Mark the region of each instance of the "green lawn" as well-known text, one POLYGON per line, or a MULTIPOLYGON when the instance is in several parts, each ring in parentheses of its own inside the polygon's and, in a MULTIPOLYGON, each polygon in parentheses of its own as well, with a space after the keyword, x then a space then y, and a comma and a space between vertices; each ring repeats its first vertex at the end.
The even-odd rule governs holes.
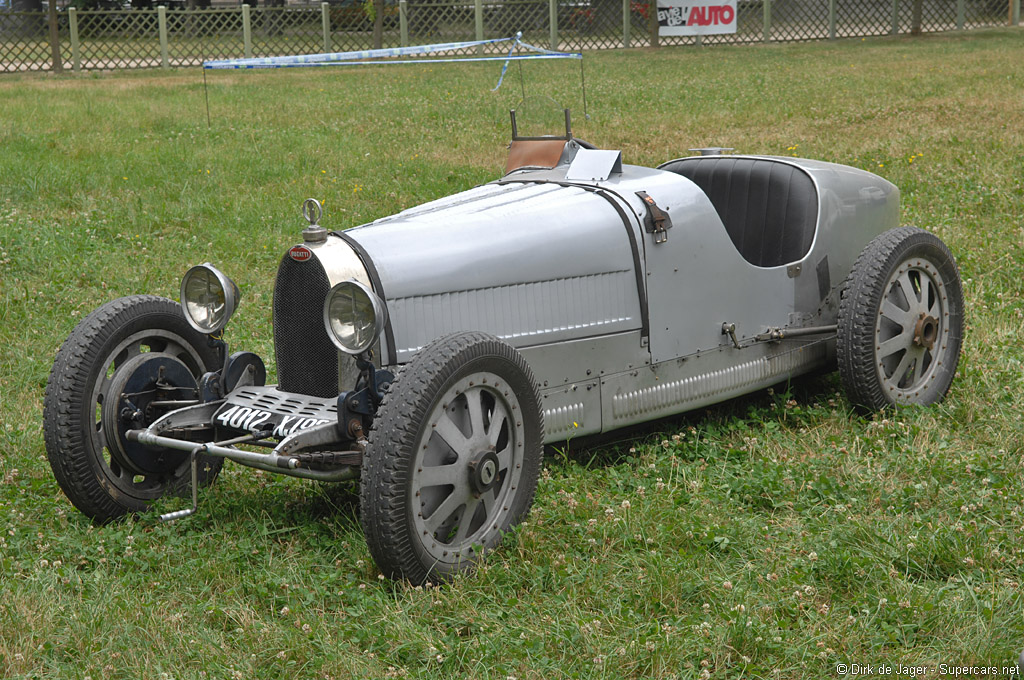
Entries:
POLYGON ((439 588, 420 589, 379 579, 358 527, 356 491, 267 475, 231 464, 201 500, 198 516, 164 526, 153 515, 95 528, 64 499, 45 461, 41 420, 43 390, 55 350, 83 315, 113 297, 145 292, 175 297, 182 272, 191 264, 211 260, 243 288, 242 307, 227 331, 230 343, 272 359, 271 304, 273 273, 284 249, 299 239, 301 200, 310 195, 325 201, 327 228, 344 228, 498 177, 508 136, 507 111, 521 96, 517 65, 496 94, 497 64, 288 70, 208 74, 211 127, 207 127, 200 71, 0 77, 0 642, 0 677, 97 678, 808 678, 836 677, 836 664, 1008 665, 1024 645, 1022 431, 1024 404, 1024 42, 1018 29, 957 35, 806 44, 594 53, 586 56, 589 121, 583 119, 575 62, 524 64, 526 94, 554 98, 574 109, 577 135, 605 148, 621 148, 628 162, 653 165, 701 146, 727 145, 741 152, 808 156, 870 169, 902 187, 904 221, 937 232, 958 257, 964 279, 968 327, 960 370, 948 399, 941 406, 864 416, 853 412, 834 375, 809 379, 629 433, 601 446, 572 445, 548 456, 533 514, 476 574, 439 588))

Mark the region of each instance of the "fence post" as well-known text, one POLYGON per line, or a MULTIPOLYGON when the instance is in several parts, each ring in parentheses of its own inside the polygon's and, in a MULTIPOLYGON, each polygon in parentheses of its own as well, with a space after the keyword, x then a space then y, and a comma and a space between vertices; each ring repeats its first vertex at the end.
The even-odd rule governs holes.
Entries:
POLYGON ((69 20, 69 26, 71 46, 73 70, 78 73, 81 69, 80 54, 80 48, 78 28, 77 8, 72 6, 67 9, 69 20))
POLYGON ((407 4, 407 0, 399 0, 399 12, 400 34, 400 44, 403 48, 409 45, 408 7, 407 4))
POLYGON ((321 12, 323 39, 323 49, 325 53, 330 53, 332 49, 331 22, 330 18, 329 3, 325 2, 321 2, 321 12))
POLYGON ((660 46, 660 39, 657 0, 649 0, 648 6, 649 10, 648 25, 649 41, 649 45, 656 48, 660 46))
POLYGON ((549 0, 550 45, 551 50, 558 50, 558 0, 549 0))
POLYGON ((622 6, 623 16, 623 45, 626 49, 630 47, 631 35, 631 0, 623 0, 622 6))
POLYGON ((247 4, 242 4, 241 7, 242 13, 243 33, 244 55, 245 58, 252 58, 252 46, 251 23, 250 6, 247 4))
POLYGON ((899 31, 899 9, 898 4, 899 0, 892 0, 891 21, 891 35, 897 35, 899 31))
POLYGON ((169 56, 168 33, 166 10, 166 6, 160 4, 157 9, 159 39, 161 56, 161 66, 165 69, 169 69, 169 56))
POLYGON ((1011 9, 1010 10, 1010 19, 1011 25, 1016 27, 1020 24, 1021 6, 1021 0, 1010 0, 1011 9))
POLYGON ((957 30, 963 30, 965 23, 965 4, 964 0, 957 0, 956 7, 956 24, 957 30))
POLYGON ((771 0, 763 0, 763 34, 762 36, 763 42, 769 42, 771 39, 771 0))
POLYGON ((829 0, 829 40, 836 40, 836 0, 829 0))
POLYGON ((56 73, 60 73, 64 70, 60 51, 60 47, 56 8, 56 2, 52 0, 49 3, 48 17, 49 31, 49 38, 51 50, 52 64, 52 71, 56 73))
MULTIPOLYGON (((475 38, 478 42, 484 39, 483 10, 483 4, 482 0, 474 0, 474 12, 475 34, 475 38)), ((477 47, 477 54, 483 54, 484 48, 482 44, 477 47)))

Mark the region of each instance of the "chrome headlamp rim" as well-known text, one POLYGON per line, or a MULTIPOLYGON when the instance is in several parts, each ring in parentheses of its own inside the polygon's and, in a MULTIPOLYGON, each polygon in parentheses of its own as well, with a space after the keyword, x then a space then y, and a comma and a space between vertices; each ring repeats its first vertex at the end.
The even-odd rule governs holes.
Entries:
POLYGON ((334 284, 326 296, 323 309, 323 318, 328 337, 340 351, 353 356, 358 355, 371 348, 375 342, 379 339, 385 328, 387 320, 387 309, 382 299, 370 288, 364 284, 354 279, 350 279, 334 284), (332 302, 336 296, 352 289, 366 297, 370 304, 373 313, 372 332, 358 344, 352 346, 346 345, 336 333, 332 323, 331 310, 332 302))
POLYGON ((208 335, 213 335, 219 332, 224 328, 236 309, 240 300, 240 291, 237 285, 225 274, 208 262, 189 268, 183 276, 180 285, 180 303, 187 323, 198 332, 208 335), (200 271, 210 274, 220 287, 224 297, 224 312, 222 318, 212 325, 208 325, 197 322, 190 312, 187 291, 188 284, 192 277, 200 271))

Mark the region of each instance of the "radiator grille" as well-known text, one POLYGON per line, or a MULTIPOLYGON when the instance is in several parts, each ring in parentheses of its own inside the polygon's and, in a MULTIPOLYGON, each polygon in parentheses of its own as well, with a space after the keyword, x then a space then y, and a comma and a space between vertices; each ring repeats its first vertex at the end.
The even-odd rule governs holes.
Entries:
POLYGON ((318 397, 332 397, 338 395, 338 352, 328 336, 323 321, 323 305, 329 289, 329 280, 320 262, 315 258, 299 263, 286 254, 279 267, 275 285, 273 307, 275 350, 279 390, 318 397))

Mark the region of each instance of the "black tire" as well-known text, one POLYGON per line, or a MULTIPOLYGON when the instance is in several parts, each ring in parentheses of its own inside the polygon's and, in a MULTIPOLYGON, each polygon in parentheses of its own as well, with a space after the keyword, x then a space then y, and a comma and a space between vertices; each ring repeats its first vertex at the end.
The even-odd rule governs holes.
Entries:
MULTIPOLYGON (((44 437, 48 458, 59 485, 76 508, 100 524, 130 513, 145 511, 153 501, 165 495, 183 492, 191 479, 188 455, 156 454, 162 457, 150 471, 136 470, 112 442, 117 431, 102 407, 112 399, 120 401, 121 395, 112 394, 137 356, 163 358, 180 372, 185 369, 196 380, 206 371, 218 369, 218 352, 209 346, 206 337, 189 327, 177 302, 156 296, 130 296, 107 303, 82 320, 59 349, 51 371, 44 398, 44 437)), ((223 464, 221 458, 203 456, 200 462, 200 483, 210 484, 223 464)), ((155 412, 136 425, 147 425, 161 413, 155 412)))
POLYGON ((885 232, 871 241, 858 257, 845 284, 838 315, 837 351, 841 380, 849 399, 858 407, 878 409, 895 404, 933 404, 942 400, 950 388, 960 356, 964 310, 962 286, 956 262, 946 246, 937 236, 916 228, 902 227, 885 232))
POLYGON ((389 389, 377 413, 362 464, 361 491, 361 521, 370 552, 382 572, 392 578, 404 578, 415 584, 442 581, 473 567, 483 553, 499 544, 502 534, 525 517, 533 502, 542 459, 543 419, 536 382, 528 364, 515 349, 495 337, 477 332, 463 332, 440 338, 418 352, 389 389))

